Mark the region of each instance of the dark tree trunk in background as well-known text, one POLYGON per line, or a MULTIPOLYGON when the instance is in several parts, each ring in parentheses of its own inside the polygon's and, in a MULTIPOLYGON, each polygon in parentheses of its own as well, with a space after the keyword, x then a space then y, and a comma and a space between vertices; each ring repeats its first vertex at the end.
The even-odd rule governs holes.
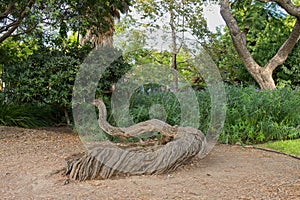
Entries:
POLYGON ((174 20, 175 16, 174 15, 173 7, 174 2, 171 0, 170 5, 169 11, 170 17, 170 25, 171 29, 172 45, 172 50, 171 55, 172 53, 171 62, 171 68, 174 70, 173 75, 174 86, 174 90, 177 91, 179 86, 178 85, 178 75, 177 61, 177 54, 178 50, 177 49, 176 32, 175 24, 174 20))

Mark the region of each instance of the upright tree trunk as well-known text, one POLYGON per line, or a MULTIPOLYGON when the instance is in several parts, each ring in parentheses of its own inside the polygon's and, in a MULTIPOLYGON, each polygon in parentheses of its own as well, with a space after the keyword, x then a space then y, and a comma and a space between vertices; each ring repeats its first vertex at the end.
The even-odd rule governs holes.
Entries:
POLYGON ((65 106, 62 107, 66 120, 67 124, 67 126, 70 126, 71 125, 71 121, 69 116, 67 107, 65 106))
POLYGON ((172 69, 174 69, 173 77, 174 85, 174 90, 177 91, 178 89, 178 79, 177 64, 177 60, 176 62, 177 56, 177 49, 176 32, 174 20, 174 16, 173 5, 174 2, 171 0, 170 5, 169 11, 170 15, 170 25, 171 29, 172 45, 172 50, 171 65, 172 69))
POLYGON ((246 69, 259 85, 261 89, 265 90, 268 89, 276 89, 276 85, 272 76, 273 72, 274 71, 270 69, 265 67, 260 67, 254 60, 250 59, 248 59, 248 62, 244 62, 245 67, 246 69))
POLYGON ((259 85, 261 89, 265 90, 268 89, 272 89, 270 90, 276 89, 276 85, 272 76, 273 72, 272 70, 269 70, 265 68, 261 68, 261 72, 259 73, 255 76, 253 76, 259 85))

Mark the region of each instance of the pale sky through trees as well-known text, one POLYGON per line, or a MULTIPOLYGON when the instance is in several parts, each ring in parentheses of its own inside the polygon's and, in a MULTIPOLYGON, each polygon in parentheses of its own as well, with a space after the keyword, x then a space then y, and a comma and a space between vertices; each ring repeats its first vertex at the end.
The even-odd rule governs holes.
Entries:
MULTIPOLYGON (((169 16, 167 12, 166 14, 158 19, 155 23, 159 25, 161 27, 153 32, 148 32, 147 34, 148 38, 146 43, 148 48, 154 48, 158 50, 167 50, 172 42, 170 39, 165 37, 166 35, 170 34, 170 30, 163 28, 166 24, 167 27, 169 24, 169 16)), ((209 5, 204 5, 203 12, 205 19, 206 17, 208 27, 210 31, 215 32, 216 32, 217 27, 223 26, 224 28, 225 24, 220 14, 220 6, 215 4, 211 4, 209 5)), ((144 26, 141 26, 141 24, 152 24, 151 20, 147 19, 141 19, 141 17, 137 11, 133 8, 132 8, 129 14, 136 20, 137 20, 139 25, 136 25, 134 29, 145 30, 149 29, 144 26)), ((187 39, 194 39, 194 38, 189 32, 185 32, 183 36, 187 39)), ((181 33, 177 36, 182 37, 181 33)), ((123 16, 126 17, 126 15, 123 16)))
MULTIPOLYGON (((215 4, 211 4, 209 5, 205 5, 203 9, 203 13, 207 21, 208 27, 210 31, 215 32, 217 27, 221 26, 225 26, 225 23, 220 13, 220 6, 215 4)), ((131 15, 134 16, 135 19, 139 19, 139 21, 141 20, 139 14, 133 8, 131 11, 131 15)), ((164 24, 163 20, 158 20, 161 21, 161 24, 164 24)), ((167 19, 167 24, 169 23, 167 19)))
POLYGON ((221 26, 225 26, 225 23, 222 17, 221 18, 220 10, 220 6, 218 5, 214 5, 212 4, 208 6, 205 6, 203 10, 204 14, 204 15, 207 20, 208 27, 210 31, 215 32, 217 27, 221 26))

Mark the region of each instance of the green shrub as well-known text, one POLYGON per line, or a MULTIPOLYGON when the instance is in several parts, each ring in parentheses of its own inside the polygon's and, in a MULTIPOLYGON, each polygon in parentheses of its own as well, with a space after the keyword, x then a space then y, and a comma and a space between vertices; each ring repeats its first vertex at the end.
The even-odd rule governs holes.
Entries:
POLYGON ((160 116, 154 116, 162 120, 166 120, 166 122, 172 125, 179 124, 180 122, 180 115, 181 113, 179 101, 176 98, 174 94, 170 92, 166 92, 160 93, 156 92, 158 93, 152 93, 148 94, 146 93, 140 94, 142 93, 136 93, 131 97, 130 104, 130 114, 132 117, 135 123, 136 123, 150 119, 150 110, 153 105, 158 105, 162 106, 165 111, 165 113, 159 112, 155 114, 162 115, 160 116), (164 113, 167 116, 163 116, 164 113))
POLYGON ((224 143, 236 143, 236 142, 249 144, 254 143, 260 143, 268 141, 277 140, 295 139, 300 137, 300 130, 296 128, 300 123, 300 94, 299 90, 293 90, 290 88, 284 88, 271 91, 264 91, 258 90, 253 87, 242 88, 236 87, 227 87, 227 96, 228 102, 226 119, 223 131, 220 136, 220 141, 224 143))

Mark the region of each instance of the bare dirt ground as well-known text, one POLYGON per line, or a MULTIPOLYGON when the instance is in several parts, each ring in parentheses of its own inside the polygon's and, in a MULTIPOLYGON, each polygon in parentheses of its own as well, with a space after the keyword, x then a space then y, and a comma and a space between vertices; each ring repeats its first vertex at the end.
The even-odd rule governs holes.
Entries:
POLYGON ((166 175, 144 176, 137 176, 108 180, 96 180, 80 182, 74 181, 64 185, 66 178, 60 175, 49 175, 54 171, 64 166, 66 157, 85 150, 78 136, 66 129, 41 129, 37 130, 16 128, 0 127, 0 199, 117 199, 213 199, 300 199, 300 161, 287 156, 236 146, 217 145, 211 153, 203 159, 196 158, 190 163, 180 168, 175 172, 166 175))

